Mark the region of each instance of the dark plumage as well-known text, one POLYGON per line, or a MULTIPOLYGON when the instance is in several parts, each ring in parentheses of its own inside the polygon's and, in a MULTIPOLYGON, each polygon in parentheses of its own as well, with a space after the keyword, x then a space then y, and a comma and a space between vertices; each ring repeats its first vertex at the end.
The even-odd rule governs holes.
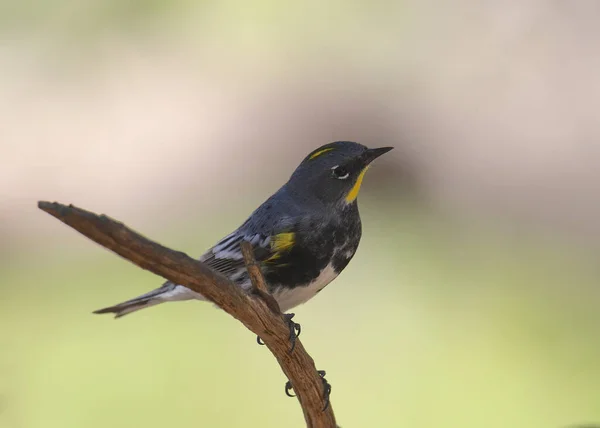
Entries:
MULTIPOLYGON (((335 278, 347 265, 356 252, 361 236, 361 223, 356 200, 365 171, 374 159, 392 149, 390 147, 370 149, 358 143, 341 141, 325 145, 308 154, 284 185, 253 212, 239 228, 224 238, 202 256, 200 260, 228 277, 244 288, 249 288, 250 284, 239 245, 242 240, 252 243, 271 292, 284 311, 308 300, 335 278)), ((151 292, 120 304, 96 311, 96 313, 113 313, 118 317, 139 309, 167 301, 195 299, 204 300, 202 296, 180 285, 166 282, 163 286, 151 292)))

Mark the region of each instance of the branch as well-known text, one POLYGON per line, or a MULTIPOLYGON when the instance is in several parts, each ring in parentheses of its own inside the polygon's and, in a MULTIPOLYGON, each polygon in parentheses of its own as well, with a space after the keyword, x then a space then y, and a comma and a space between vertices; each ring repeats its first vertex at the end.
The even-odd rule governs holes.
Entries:
MULTIPOLYGON (((183 285, 207 298, 242 323, 255 334, 260 337, 276 358, 286 376, 290 380, 303 411, 308 428, 336 428, 335 419, 331 405, 323 412, 323 383, 312 360, 298 338, 294 349, 290 354, 289 328, 282 314, 268 303, 269 299, 254 298, 226 278, 200 262, 191 258, 184 253, 172 250, 148 239, 133 231, 122 224, 104 215, 98 215, 70 205, 40 201, 38 207, 102 246, 112 251, 140 267, 175 283, 183 285)), ((249 266, 249 274, 253 276, 253 281, 263 277, 251 254, 246 251, 245 259, 249 266), (248 253, 252 259, 247 258, 248 253)), ((274 300, 266 291, 266 286, 259 294, 265 293, 274 300)))
POLYGON ((253 292, 261 297, 274 313, 281 314, 281 310, 278 303, 268 291, 266 283, 259 266, 255 259, 252 245, 248 242, 245 241, 240 244, 245 263, 253 288, 253 292))

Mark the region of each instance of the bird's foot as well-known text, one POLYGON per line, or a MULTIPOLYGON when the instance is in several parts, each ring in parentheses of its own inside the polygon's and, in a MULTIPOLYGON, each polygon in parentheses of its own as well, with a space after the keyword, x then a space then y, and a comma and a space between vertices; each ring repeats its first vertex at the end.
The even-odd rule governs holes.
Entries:
POLYGON ((295 315, 293 312, 288 314, 283 314, 284 318, 288 324, 289 328, 289 338, 291 345, 289 352, 292 353, 295 347, 297 337, 299 337, 301 330, 301 324, 296 323, 292 320, 295 315))
MULTIPOLYGON (((291 320, 296 315, 293 313, 288 314, 283 314, 284 318, 288 324, 290 333, 289 338, 291 345, 290 350, 290 354, 294 350, 296 342, 296 338, 300 335, 301 331, 301 325, 291 320)), ((257 335, 257 343, 260 345, 265 345, 261 338, 257 335)))
POLYGON ((324 411, 329 407, 330 401, 330 396, 332 388, 328 381, 325 378, 326 373, 325 370, 319 370, 318 373, 320 376, 322 380, 324 389, 323 396, 324 403, 323 411, 324 411))
MULTIPOLYGON (((322 380, 324 389, 323 394, 324 406, 322 410, 323 412, 329 407, 330 401, 330 396, 332 388, 328 381, 325 378, 326 372, 323 370, 319 370, 318 373, 322 380)), ((291 381, 287 380, 289 381, 285 384, 285 392, 287 396, 292 397, 296 396, 290 392, 293 388, 291 381)))

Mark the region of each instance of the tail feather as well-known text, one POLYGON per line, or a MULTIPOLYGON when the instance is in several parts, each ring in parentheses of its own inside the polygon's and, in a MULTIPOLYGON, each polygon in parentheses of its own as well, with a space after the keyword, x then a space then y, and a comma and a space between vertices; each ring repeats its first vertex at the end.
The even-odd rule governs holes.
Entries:
POLYGON ((95 314, 102 314, 111 313, 115 314, 115 318, 119 318, 127 314, 168 301, 174 301, 194 299, 204 299, 198 294, 193 292, 185 287, 167 282, 161 287, 150 292, 126 301, 119 304, 94 311, 95 314))
POLYGON ((151 298, 147 298, 143 299, 134 299, 112 306, 100 309, 93 312, 95 314, 115 313, 115 318, 119 318, 125 315, 147 307, 155 305, 161 302, 151 298))

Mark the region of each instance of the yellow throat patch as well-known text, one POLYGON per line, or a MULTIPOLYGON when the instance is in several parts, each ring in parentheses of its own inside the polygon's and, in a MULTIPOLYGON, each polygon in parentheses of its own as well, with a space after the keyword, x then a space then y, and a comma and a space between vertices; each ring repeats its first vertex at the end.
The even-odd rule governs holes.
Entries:
POLYGON ((355 201, 359 193, 362 183, 365 174, 369 167, 369 165, 362 170, 357 179, 354 185, 348 194, 347 194, 345 199, 347 203, 351 203, 355 201))

